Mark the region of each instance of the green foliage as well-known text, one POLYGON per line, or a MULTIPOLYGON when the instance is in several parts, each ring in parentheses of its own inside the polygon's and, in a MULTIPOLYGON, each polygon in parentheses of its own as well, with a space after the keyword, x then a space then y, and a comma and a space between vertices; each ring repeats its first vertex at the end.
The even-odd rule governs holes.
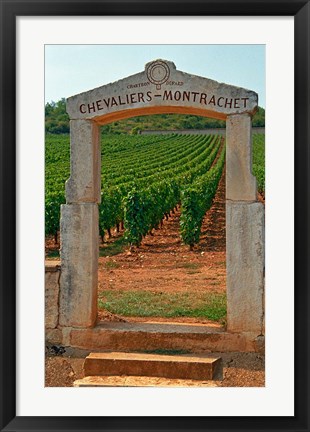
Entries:
POLYGON ((59 259, 60 256, 59 249, 55 249, 57 250, 49 250, 46 255, 45 258, 46 259, 59 259))
POLYGON ((64 97, 60 101, 56 102, 47 103, 45 106, 45 129, 46 133, 56 134, 60 134, 69 133, 70 130, 69 125, 69 117, 66 111, 66 102, 64 97))
POLYGON ((117 187, 111 188, 106 185, 101 191, 101 202, 99 205, 99 233, 103 240, 104 238, 104 234, 106 230, 109 230, 114 227, 118 224, 123 220, 123 209, 121 204, 123 197, 123 188, 117 187))
POLYGON ((185 190, 183 190, 181 195, 182 209, 180 220, 180 230, 182 239, 184 243, 189 245, 192 247, 199 242, 202 219, 201 209, 203 208, 201 201, 200 192, 194 188, 189 187, 185 190))
POLYGON ((132 135, 136 135, 139 134, 140 130, 139 126, 136 126, 132 128, 131 133, 132 135))
POLYGON ((146 224, 144 220, 144 212, 146 209, 146 204, 143 199, 145 194, 137 192, 135 186, 128 194, 126 198, 126 202, 124 214, 124 224, 126 232, 125 239, 132 245, 139 246, 145 233, 145 228, 146 224))
POLYGON ((60 205, 65 203, 65 199, 63 194, 57 192, 53 193, 48 193, 45 200, 45 235, 54 235, 57 239, 57 233, 60 227, 60 205))
POLYGON ((254 134, 253 139, 253 173, 256 177, 257 181, 258 189, 259 192, 264 195, 265 191, 265 135, 261 134, 254 134))
POLYGON ((265 127, 265 109, 261 107, 258 107, 258 109, 256 113, 253 117, 252 124, 253 127, 265 127))
POLYGON ((199 242, 201 230, 202 222, 205 214, 210 208, 218 186, 219 181, 221 177, 225 161, 225 148, 223 148, 222 152, 216 164, 205 175, 201 176, 195 181, 181 191, 181 206, 180 229, 182 239, 184 243, 192 247, 199 242))
POLYGON ((50 135, 46 137, 45 148, 45 235, 54 235, 56 240, 60 222, 60 205, 65 203, 65 182, 69 176, 69 169, 70 163, 69 159, 70 155, 69 142, 68 135, 50 135))

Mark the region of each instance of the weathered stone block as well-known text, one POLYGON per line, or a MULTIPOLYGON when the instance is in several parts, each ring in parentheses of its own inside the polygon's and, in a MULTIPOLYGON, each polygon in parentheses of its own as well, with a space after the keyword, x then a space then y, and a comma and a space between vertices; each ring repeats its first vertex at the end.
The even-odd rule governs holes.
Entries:
POLYGON ((99 128, 97 124, 93 122, 85 120, 70 120, 70 177, 66 183, 66 203, 71 203, 88 202, 99 203, 101 198, 100 190, 101 184, 100 168, 101 160, 99 136, 99 128))
POLYGON ((59 323, 61 326, 86 327, 90 327, 95 324, 97 312, 98 259, 99 250, 98 237, 99 239, 98 224, 98 204, 67 204, 61 206, 61 266, 60 289, 60 310, 59 323))
POLYGON ((256 201, 257 197, 257 191, 256 178, 252 174, 252 135, 251 116, 247 114, 240 115, 232 115, 227 117, 226 128, 226 199, 237 201, 256 201))
POLYGON ((60 329, 56 328, 52 329, 46 329, 45 332, 45 339, 47 343, 58 345, 62 345, 63 341, 62 332, 60 329))
POLYGON ((86 358, 84 364, 84 370, 85 376, 96 376, 105 375, 109 376, 113 375, 120 376, 124 375, 129 376, 151 376, 183 379, 206 380, 212 380, 221 362, 221 357, 192 356, 147 354, 122 352, 114 352, 110 353, 90 353, 86 358))
POLYGON ((59 311, 59 289, 60 267, 59 262, 47 262, 45 266, 45 327, 49 329, 53 329, 57 327, 58 323, 59 311))
POLYGON ((239 332, 252 332, 258 335, 263 334, 264 314, 264 276, 265 258, 264 247, 265 243, 264 232, 264 205, 258 202, 254 203, 230 202, 226 202, 226 253, 227 259, 226 263, 227 269, 227 325, 228 331, 239 332))

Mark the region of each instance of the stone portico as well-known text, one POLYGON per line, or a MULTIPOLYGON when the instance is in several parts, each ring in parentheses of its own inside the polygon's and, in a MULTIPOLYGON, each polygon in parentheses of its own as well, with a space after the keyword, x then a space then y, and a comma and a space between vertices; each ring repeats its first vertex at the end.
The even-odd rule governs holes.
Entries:
MULTIPOLYGON (((163 113, 177 113, 190 114, 226 120, 226 212, 227 296, 227 330, 213 335, 209 332, 207 338, 201 340, 200 349, 210 347, 214 350, 220 349, 253 351, 261 349, 264 332, 264 207, 257 199, 256 179, 252 174, 252 117, 258 108, 258 97, 255 92, 179 71, 171 61, 155 60, 145 65, 145 70, 122 80, 67 98, 67 111, 70 117, 71 174, 66 184, 66 204, 61 206, 61 268, 59 284, 57 320, 50 320, 55 328, 49 328, 49 338, 62 344, 92 349, 107 347, 112 339, 121 337, 118 329, 96 325, 97 313, 98 252, 98 204, 100 200, 100 126, 118 120, 136 116, 163 113)), ((135 328, 123 329, 127 337, 135 338, 135 328)), ((167 339, 163 335, 162 344, 167 339)))

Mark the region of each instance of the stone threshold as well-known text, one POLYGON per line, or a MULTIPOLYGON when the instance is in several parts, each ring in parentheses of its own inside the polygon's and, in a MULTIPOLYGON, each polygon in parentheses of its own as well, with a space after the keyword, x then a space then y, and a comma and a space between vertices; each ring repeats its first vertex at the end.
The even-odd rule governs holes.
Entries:
POLYGON ((258 352, 262 353, 264 350, 264 336, 259 336, 253 333, 231 333, 226 331, 221 327, 215 327, 203 324, 149 323, 144 322, 134 323, 110 322, 102 322, 97 324, 94 328, 74 328, 68 327, 60 329, 48 330, 46 334, 47 342, 82 349, 89 351, 114 351, 123 352, 138 351, 142 352, 160 350, 177 350, 186 351, 190 353, 223 352, 258 352))

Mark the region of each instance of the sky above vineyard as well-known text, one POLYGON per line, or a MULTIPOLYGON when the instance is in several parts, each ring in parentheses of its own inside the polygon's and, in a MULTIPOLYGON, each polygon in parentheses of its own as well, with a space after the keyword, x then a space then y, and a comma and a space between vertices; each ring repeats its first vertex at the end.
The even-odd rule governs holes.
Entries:
POLYGON ((160 58, 173 61, 179 70, 256 91, 259 96, 259 105, 265 108, 265 45, 45 45, 45 102, 56 101, 126 77, 142 71, 147 62, 160 58))

